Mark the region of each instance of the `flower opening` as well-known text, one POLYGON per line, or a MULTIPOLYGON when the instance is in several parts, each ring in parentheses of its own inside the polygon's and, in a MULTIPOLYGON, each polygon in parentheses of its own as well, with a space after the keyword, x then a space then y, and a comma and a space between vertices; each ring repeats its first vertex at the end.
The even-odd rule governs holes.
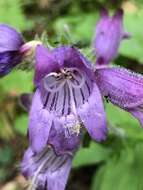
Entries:
POLYGON ((91 82, 86 75, 77 68, 72 67, 70 68, 63 68, 58 72, 53 72, 45 76, 42 82, 42 96, 41 96, 44 108, 45 109, 54 114, 58 117, 66 117, 64 126, 70 134, 77 133, 78 135, 82 126, 82 122, 78 115, 77 110, 80 106, 86 102, 87 102, 92 90, 92 84, 91 82))

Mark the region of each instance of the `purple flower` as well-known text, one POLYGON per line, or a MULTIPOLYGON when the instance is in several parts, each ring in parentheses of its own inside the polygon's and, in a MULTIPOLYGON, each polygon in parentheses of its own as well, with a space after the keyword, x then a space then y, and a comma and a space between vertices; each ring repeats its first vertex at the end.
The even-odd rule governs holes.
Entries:
POLYGON ((36 52, 35 78, 35 82, 37 89, 34 95, 30 112, 29 127, 29 131, 30 145, 34 152, 38 152, 42 150, 46 145, 49 137, 50 130, 54 127, 59 134, 61 130, 64 130, 65 138, 69 139, 68 138, 72 135, 78 135, 81 128, 85 127, 93 139, 100 141, 105 139, 107 130, 106 127, 106 120, 103 103, 100 92, 96 84, 94 73, 90 66, 88 61, 80 54, 78 50, 73 47, 68 46, 66 47, 60 47, 50 51, 42 46, 38 46, 36 52))
POLYGON ((101 94, 114 104, 125 110, 129 112, 135 117, 139 120, 140 123, 143 127, 143 76, 139 74, 133 73, 133 72, 126 69, 115 67, 108 68, 106 67, 104 68, 100 68, 95 71, 95 75, 96 81, 100 90, 101 94))
POLYGON ((143 110, 143 76, 134 73, 125 69, 108 67, 110 66, 97 67, 95 71, 90 63, 76 48, 69 46, 62 46, 50 51, 40 44, 36 49, 35 77, 34 82, 36 86, 36 91, 33 96, 30 108, 30 113, 28 134, 30 142, 30 146, 25 155, 21 167, 24 175, 32 180, 32 189, 34 188, 42 190, 64 190, 71 167, 72 158, 80 143, 83 127, 85 127, 92 138, 98 141, 105 140, 107 131, 106 124, 106 118, 103 105, 102 97, 106 97, 109 101, 132 114, 143 124, 142 108, 143 110), (35 183, 36 187, 33 186, 35 183))
POLYGON ((105 9, 101 11, 101 18, 97 24, 96 29, 96 35, 94 40, 93 45, 95 49, 96 57, 96 64, 100 65, 107 64, 114 59, 117 55, 119 46, 122 39, 130 37, 129 36, 129 34, 125 33, 123 29, 123 14, 122 10, 118 10, 112 17, 109 16, 107 11, 105 9))
POLYGON ((41 44, 41 42, 37 41, 32 41, 25 43, 24 42, 22 35, 13 28, 9 26, 4 24, 0 24, 0 77, 2 77, 9 73, 16 65, 20 63, 29 56, 29 57, 33 55, 35 49, 38 44, 41 44))
POLYGON ((24 158, 21 164, 21 169, 23 174, 26 178, 31 179, 30 185, 29 189, 44 190, 64 190, 67 182, 70 170, 71 170, 72 160, 76 150, 77 150, 80 142, 80 136, 73 135, 71 136, 67 139, 64 135, 64 131, 59 133, 54 129, 54 126, 50 132, 49 137, 47 144, 40 152, 36 153, 35 153, 31 147, 29 147, 24 156, 24 158))
POLYGON ((34 152, 39 152, 47 145, 50 130, 54 127, 59 132, 64 129, 65 138, 67 138, 74 134, 78 135, 81 128, 85 127, 92 138, 97 141, 105 140, 107 131, 106 122, 106 118, 103 105, 102 96, 108 97, 111 102, 132 113, 136 118, 142 117, 142 113, 138 111, 141 105, 143 91, 141 83, 143 77, 139 75, 135 75, 131 72, 124 69, 116 68, 102 68, 98 69, 94 72, 93 68, 90 64, 76 48, 68 46, 63 46, 50 51, 42 46, 38 46, 36 50, 35 80, 35 82, 37 89, 34 95, 30 112, 29 127, 29 131, 30 145, 34 152), (131 104, 128 104, 129 100, 131 104), (131 88, 131 83, 133 87, 131 88), (127 89, 130 88, 130 91, 127 89))
POLYGON ((66 185, 70 170, 71 169, 72 159, 73 156, 69 154, 59 155, 61 156, 56 155, 53 149, 49 146, 50 147, 46 146, 40 153, 36 154, 33 152, 31 148, 29 148, 26 152, 21 166, 23 171, 23 175, 29 179, 31 179, 29 187, 29 189, 34 190, 60 190, 64 190, 66 185))
MULTIPOLYGON (((78 136, 73 134, 69 137, 65 139, 65 132, 63 128, 59 131, 56 130, 55 126, 53 126, 50 131, 48 137, 47 144, 41 151, 37 152, 33 151, 33 150, 30 146, 26 152, 25 152, 23 160, 21 164, 21 169, 23 174, 26 178, 30 180, 30 185, 29 189, 44 190, 64 190, 66 185, 69 174, 71 168, 72 162, 73 157, 78 148, 80 144, 80 141, 82 137, 82 132, 81 130, 78 136)), ((23 94, 20 98, 22 104, 24 108, 26 107, 28 112, 30 107, 32 94, 23 94)), ((39 138, 39 144, 40 142, 41 138, 40 140, 39 138)))
POLYGON ((11 71, 13 67, 17 65, 21 60, 21 56, 20 51, 19 53, 20 48, 24 43, 23 39, 20 33, 19 33, 13 28, 9 26, 4 24, 0 24, 0 77, 2 77, 4 76, 11 71))

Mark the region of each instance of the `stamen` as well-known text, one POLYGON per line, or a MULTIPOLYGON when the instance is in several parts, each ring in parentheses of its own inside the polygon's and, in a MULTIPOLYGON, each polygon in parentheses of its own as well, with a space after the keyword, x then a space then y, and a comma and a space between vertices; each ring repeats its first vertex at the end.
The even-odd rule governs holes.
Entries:
MULTIPOLYGON (((70 105, 72 114, 74 118, 73 118, 71 123, 68 123, 68 119, 66 117, 65 122, 64 128, 65 127, 67 130, 68 128, 69 135, 77 133, 76 134, 78 135, 80 132, 80 121, 78 117, 77 111, 74 99, 74 95, 73 94, 71 82, 68 80, 67 79, 68 88, 69 86, 70 96, 70 105)), ((67 137, 67 134, 66 135, 67 137)))
POLYGON ((84 85, 85 81, 85 78, 83 74, 79 69, 75 68, 68 68, 68 72, 70 72, 71 76, 71 78, 69 79, 73 79, 69 81, 71 81, 71 82, 73 87, 76 88, 80 88, 84 85), (73 80, 80 81, 79 82, 78 86, 77 84, 76 86, 72 81, 73 80), (73 74, 76 72, 77 72, 77 75, 73 74), (78 80, 80 79, 81 81, 78 80))
POLYGON ((66 81, 65 82, 64 78, 61 77, 61 74, 55 73, 54 72, 49 74, 44 78, 44 87, 47 91, 52 92, 56 92, 60 90, 64 85, 66 81), (47 85, 47 81, 51 78, 49 77, 53 77, 54 81, 51 83, 47 85))
POLYGON ((79 81, 78 77, 72 73, 71 76, 72 74, 73 80, 75 80, 79 82, 79 84, 75 84, 71 81, 70 81, 74 89, 75 88, 79 88, 77 89, 81 88, 82 88, 82 87, 85 83, 85 78, 82 73, 81 81, 79 81))
POLYGON ((70 103, 71 109, 74 115, 78 115, 77 114, 75 103, 72 89, 72 85, 70 81, 68 79, 67 83, 69 88, 70 94, 70 98, 71 96, 70 101, 71 99, 70 103))
POLYGON ((73 124, 67 124, 66 122, 64 126, 66 130, 65 131, 65 137, 67 138, 74 134, 76 134, 78 136, 80 132, 80 130, 82 126, 82 125, 79 119, 75 118, 75 122, 71 123, 73 124))

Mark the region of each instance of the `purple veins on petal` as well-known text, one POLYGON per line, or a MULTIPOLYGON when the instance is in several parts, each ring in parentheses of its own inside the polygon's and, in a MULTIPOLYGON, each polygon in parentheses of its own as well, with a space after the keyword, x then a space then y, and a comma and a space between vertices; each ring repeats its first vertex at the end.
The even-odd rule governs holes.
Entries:
POLYGON ((101 17, 98 23, 97 22, 95 38, 93 42, 93 47, 95 48, 96 58, 97 58, 96 63, 98 65, 109 64, 110 60, 111 61, 117 56, 118 50, 121 40, 129 37, 129 34, 124 32, 123 27, 123 12, 122 10, 118 10, 112 17, 109 16, 107 10, 102 10, 101 13, 101 17))
POLYGON ((142 115, 143 108, 142 110, 143 104, 143 76, 139 74, 133 73, 133 72, 126 69, 120 68, 116 68, 112 67, 114 68, 106 68, 98 69, 95 71, 95 75, 96 81, 101 92, 103 96, 108 97, 108 100, 112 102, 114 104, 128 111, 135 117, 143 124, 143 113, 142 115))
POLYGON ((29 189, 34 190, 32 189, 49 190, 64 190, 68 179, 69 173, 71 169, 72 155, 66 154, 60 155, 56 155, 53 149, 49 146, 46 146, 40 153, 36 154, 33 152, 31 148, 29 148, 26 152, 24 156, 24 158, 21 164, 21 169, 23 174, 26 178, 31 179, 29 189))
POLYGON ((52 73, 48 75, 43 79, 42 88, 42 100, 45 107, 47 110, 52 111, 58 116, 73 114, 74 111, 74 115, 76 111, 75 109, 82 105, 88 98, 90 94, 91 88, 92 90, 92 85, 91 81, 84 76, 84 73, 80 72, 81 71, 75 68, 68 68, 58 73, 52 73))
POLYGON ((61 122, 61 126, 63 125, 65 129, 69 131, 69 134, 78 133, 76 134, 80 133, 80 128, 82 127, 82 123, 78 115, 78 109, 86 102, 87 102, 90 95, 93 87, 92 82, 86 75, 85 77, 85 73, 76 68, 66 68, 63 70, 61 70, 61 73, 52 73, 46 76, 43 80, 41 91, 41 98, 45 109, 58 118, 59 118, 60 122, 61 122), (51 83, 48 82, 51 81, 51 83))
POLYGON ((42 106, 40 94, 38 89, 34 95, 32 104, 30 112, 30 124, 29 128, 30 146, 26 152, 23 160, 21 165, 21 169, 23 174, 26 178, 31 180, 29 190, 37 189, 44 190, 64 190, 66 185, 69 174, 71 168, 71 164, 74 154, 80 145, 81 135, 72 134, 68 137, 65 136, 65 131, 62 125, 60 118, 54 117, 49 118, 51 113, 46 110, 44 110, 42 106), (49 119, 51 123, 49 125, 49 119))

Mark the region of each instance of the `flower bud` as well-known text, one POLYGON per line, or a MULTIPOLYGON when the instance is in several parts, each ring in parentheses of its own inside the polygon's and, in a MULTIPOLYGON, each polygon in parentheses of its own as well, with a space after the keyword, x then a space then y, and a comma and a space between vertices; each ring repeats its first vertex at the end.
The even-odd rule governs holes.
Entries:
POLYGON ((94 46, 97 60, 96 59, 96 64, 100 65, 107 64, 111 61, 117 56, 118 50, 121 40, 129 37, 129 34, 123 31, 123 12, 122 10, 118 10, 112 17, 109 16, 107 10, 102 10, 101 13, 101 17, 96 27, 96 36, 94 40, 93 45, 94 46))
POLYGON ((39 45, 40 45, 43 43, 40 41, 33 40, 28 42, 22 45, 24 46, 21 46, 20 51, 23 55, 23 57, 26 57, 24 58, 31 56, 33 56, 36 48, 38 44, 39 45))

